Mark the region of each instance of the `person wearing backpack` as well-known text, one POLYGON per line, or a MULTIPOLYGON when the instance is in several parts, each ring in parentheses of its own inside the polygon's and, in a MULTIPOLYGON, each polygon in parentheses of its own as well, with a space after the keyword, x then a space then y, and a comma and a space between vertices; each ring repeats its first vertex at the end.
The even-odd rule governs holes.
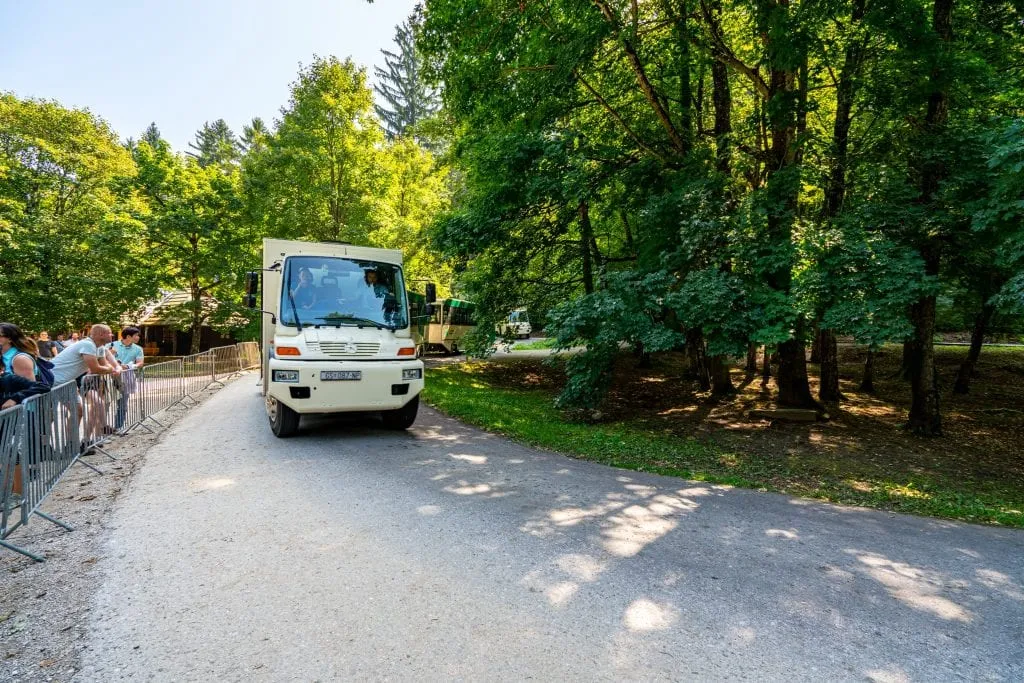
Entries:
POLYGON ((0 323, 0 353, 2 357, 3 368, 5 372, 20 376, 31 381, 38 381, 52 387, 53 381, 52 364, 47 360, 39 358, 36 342, 29 337, 16 325, 9 323, 0 323))

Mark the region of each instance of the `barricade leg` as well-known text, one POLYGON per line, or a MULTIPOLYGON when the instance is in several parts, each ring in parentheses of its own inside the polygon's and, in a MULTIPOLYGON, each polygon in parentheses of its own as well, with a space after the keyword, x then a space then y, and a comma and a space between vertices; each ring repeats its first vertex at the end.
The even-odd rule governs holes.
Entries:
POLYGON ((43 563, 46 559, 42 556, 34 554, 29 551, 12 544, 4 540, 0 540, 0 547, 6 548, 31 559, 36 562, 43 563))
POLYGON ((75 462, 84 466, 90 469, 101 476, 106 475, 103 471, 98 468, 90 463, 80 458, 78 458, 75 462))
POLYGON ((74 531, 74 528, 67 524, 35 509, 34 514, 68 531, 74 531))

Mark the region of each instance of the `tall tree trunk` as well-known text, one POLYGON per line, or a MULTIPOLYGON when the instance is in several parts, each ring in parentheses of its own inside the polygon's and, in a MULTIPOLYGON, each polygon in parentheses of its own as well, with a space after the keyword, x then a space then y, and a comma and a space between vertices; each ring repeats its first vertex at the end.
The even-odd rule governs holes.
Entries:
POLYGON ((823 332, 825 331, 820 328, 818 323, 815 323, 812 332, 813 340, 812 342, 809 362, 813 364, 821 364, 822 350, 821 346, 823 341, 823 332))
MULTIPOLYGON (((727 67, 721 61, 712 61, 712 67, 714 122, 714 131, 716 143, 716 166, 720 172, 727 175, 731 174, 730 155, 731 115, 731 93, 728 76, 727 67)), ((709 360, 712 397, 717 398, 733 394, 735 390, 731 380, 729 359, 721 355, 716 355, 709 360)), ((720 12, 720 0, 714 0, 713 10, 717 16, 720 12)), ((725 263, 722 268, 727 272, 731 270, 731 264, 725 263)))
POLYGON ((779 389, 778 400, 779 405, 802 408, 819 408, 811 393, 809 385, 805 352, 805 347, 802 336, 803 332, 803 318, 798 318, 793 338, 779 345, 778 349, 779 363, 779 369, 776 381, 779 389))
POLYGON ((580 221, 580 249, 582 261, 582 271, 584 288, 585 294, 592 294, 594 291, 594 282, 591 243, 593 239, 593 231, 589 216, 589 204, 585 201, 581 201, 578 208, 580 221))
POLYGON ((732 102, 727 67, 722 62, 715 60, 712 64, 714 119, 714 129, 716 145, 716 162, 718 170, 723 173, 729 173, 731 148, 730 142, 731 126, 731 106, 732 102))
POLYGON ((711 392, 712 398, 718 398, 734 394, 735 388, 732 383, 730 373, 730 365, 727 361, 726 357, 721 355, 717 355, 710 358, 711 392))
POLYGON ((874 366, 875 352, 873 348, 869 347, 865 361, 862 380, 859 387, 860 390, 867 393, 875 393, 874 380, 874 366))
MULTIPOLYGON (((936 295, 928 295, 912 305, 911 318, 915 330, 910 372, 912 400, 907 427, 914 434, 924 436, 941 436, 942 430, 937 375, 934 363, 934 337, 936 309, 936 295)), ((933 87, 929 97, 925 122, 926 143, 930 145, 946 126, 949 105, 948 86, 939 65, 934 65, 930 77, 933 87)), ((947 170, 941 158, 934 154, 924 153, 920 162, 921 191, 919 202, 925 206, 931 204, 942 180, 946 176, 947 170)), ((941 41, 948 46, 953 41, 952 20, 954 0, 933 0, 933 29, 941 41)), ((924 262, 926 275, 939 276, 941 255, 935 238, 925 235, 921 239, 919 251, 924 262)))
POLYGON ((757 345, 752 343, 748 343, 745 370, 746 374, 751 377, 757 373, 757 345))
POLYGON ((202 308, 201 293, 198 281, 194 279, 190 284, 190 290, 192 297, 192 308, 190 312, 190 327, 191 335, 190 354, 194 354, 199 353, 201 341, 202 308))
MULTIPOLYGON (((771 144, 769 155, 770 164, 767 187, 769 202, 767 216, 769 248, 777 254, 777 266, 765 275, 770 287, 788 298, 792 295, 792 273, 795 255, 792 244, 800 182, 797 131, 800 95, 797 88, 798 70, 804 59, 800 46, 794 42, 791 33, 793 20, 789 0, 761 0, 758 4, 758 29, 764 41, 769 71, 767 106, 769 117, 771 144)), ((804 323, 802 315, 798 315, 794 325, 794 336, 778 346, 780 362, 776 382, 779 388, 778 401, 781 405, 802 408, 818 408, 809 388, 803 333, 804 323)))
POLYGON ((982 348, 984 336, 995 310, 994 306, 985 303, 975 319, 975 323, 972 332, 970 348, 966 359, 960 366, 953 391, 958 394, 965 394, 969 393, 971 379, 982 348))
MULTIPOLYGON (((826 218, 833 218, 838 215, 844 202, 847 184, 846 178, 848 162, 849 135, 852 119, 852 111, 858 78, 866 55, 866 38, 858 37, 852 39, 847 46, 836 92, 836 110, 833 129, 833 153, 830 170, 826 181, 824 210, 826 218)), ((851 0, 851 28, 858 26, 865 16, 865 0, 851 0)))
MULTIPOLYGON (((852 33, 839 75, 836 97, 836 109, 833 129, 831 165, 825 183, 824 219, 831 221, 839 215, 844 202, 847 184, 849 135, 852 119, 852 112, 857 83, 866 52, 866 38, 852 33)), ((820 329, 820 317, 811 361, 820 363, 819 378, 819 400, 826 404, 837 404, 842 398, 839 388, 838 350, 834 330, 820 329)), ((864 18, 866 0, 851 0, 851 31, 856 30, 864 18)), ((873 362, 873 357, 869 352, 869 362, 873 362)))
POLYGON ((824 328, 818 331, 818 343, 821 355, 820 368, 819 401, 827 405, 833 405, 838 404, 842 397, 839 385, 839 370, 837 340, 834 331, 830 329, 824 328))
MULTIPOLYGON (((907 427, 914 434, 922 436, 942 436, 942 431, 936 368, 934 362, 934 337, 936 313, 936 297, 932 295, 923 298, 911 306, 911 319, 915 332, 911 347, 910 370, 911 396, 911 404, 907 427)), ((937 271, 938 254, 926 252, 930 256, 926 260, 926 272, 937 271)), ((934 247, 929 251, 938 252, 934 247)))
POLYGON ((762 382, 765 387, 771 378, 771 353, 769 348, 766 344, 763 348, 762 382))
POLYGON ((700 329, 688 329, 686 333, 688 355, 690 360, 690 371, 698 383, 699 391, 706 391, 711 388, 710 375, 703 334, 700 329))
POLYGON ((901 366, 894 376, 906 381, 910 379, 914 353, 914 343, 912 339, 904 340, 902 347, 901 366))

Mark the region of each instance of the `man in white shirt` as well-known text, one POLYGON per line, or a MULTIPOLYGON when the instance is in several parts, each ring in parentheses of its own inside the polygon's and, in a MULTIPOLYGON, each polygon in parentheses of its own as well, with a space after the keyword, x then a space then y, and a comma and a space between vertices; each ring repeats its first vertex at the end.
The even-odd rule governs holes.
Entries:
MULTIPOLYGON (((118 375, 120 371, 118 366, 108 360, 108 353, 105 349, 102 353, 98 350, 113 339, 110 326, 98 324, 91 327, 89 336, 70 345, 53 360, 54 386, 83 377, 87 374, 100 375, 118 375)), ((101 386, 98 381, 84 385, 85 419, 83 438, 93 441, 98 440, 103 431, 106 411, 104 400, 100 390, 101 386)))
POLYGON ((107 361, 106 353, 100 353, 99 348, 110 342, 113 336, 110 326, 98 324, 92 327, 88 336, 68 346, 53 359, 54 387, 69 381, 75 380, 88 373, 99 375, 112 374, 118 374, 118 368, 107 361))

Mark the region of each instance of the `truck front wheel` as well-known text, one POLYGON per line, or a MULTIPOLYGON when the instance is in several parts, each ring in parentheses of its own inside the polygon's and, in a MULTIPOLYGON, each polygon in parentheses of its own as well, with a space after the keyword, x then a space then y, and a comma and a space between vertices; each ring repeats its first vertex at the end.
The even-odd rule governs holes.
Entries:
POLYGON ((273 434, 279 438, 285 438, 290 436, 296 432, 299 424, 299 414, 282 403, 272 397, 267 397, 267 412, 273 434))
POLYGON ((419 400, 419 396, 417 395, 403 407, 395 410, 385 411, 381 412, 382 417, 385 428, 396 430, 405 430, 412 426, 417 416, 419 400))

